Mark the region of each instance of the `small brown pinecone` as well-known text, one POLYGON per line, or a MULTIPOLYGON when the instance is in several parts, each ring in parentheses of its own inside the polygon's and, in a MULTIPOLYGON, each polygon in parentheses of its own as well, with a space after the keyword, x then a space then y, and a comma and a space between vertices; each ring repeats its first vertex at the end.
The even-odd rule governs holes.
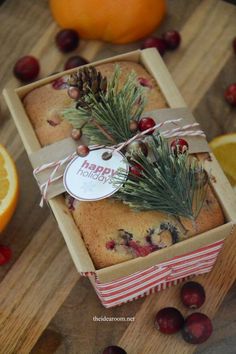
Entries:
POLYGON ((105 93, 107 89, 107 78, 102 76, 100 72, 96 70, 95 66, 85 67, 80 69, 75 73, 71 74, 68 80, 69 87, 74 87, 78 88, 79 92, 78 99, 76 99, 76 108, 80 107, 89 108, 93 103, 90 97, 89 98, 89 93, 92 93, 98 102, 100 99, 100 95, 105 93))

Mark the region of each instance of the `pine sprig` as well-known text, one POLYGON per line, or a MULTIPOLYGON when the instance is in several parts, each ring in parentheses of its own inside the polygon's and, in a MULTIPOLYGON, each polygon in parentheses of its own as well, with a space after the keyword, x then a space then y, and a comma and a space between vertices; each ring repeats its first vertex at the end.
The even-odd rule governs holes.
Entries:
MULTIPOLYGON (((205 198, 207 185, 206 181, 203 181, 206 176, 205 171, 197 159, 193 158, 186 153, 175 155, 170 149, 167 140, 159 135, 150 137, 148 142, 152 155, 150 158, 144 156, 141 152, 138 156, 132 157, 132 161, 142 166, 141 177, 130 174, 128 178, 122 187, 114 197, 120 199, 131 207, 137 210, 155 210, 173 215, 177 217, 185 217, 194 220, 199 213, 205 198)), ((117 178, 118 181, 123 174, 121 171, 117 178)))
POLYGON ((145 88, 137 84, 137 78, 135 73, 131 72, 121 89, 119 84, 121 71, 117 65, 114 74, 108 85, 106 93, 101 92, 98 98, 91 89, 87 96, 87 107, 68 108, 62 112, 63 116, 76 128, 80 128, 84 123, 88 123, 83 128, 83 133, 90 138, 90 144, 111 145, 111 141, 93 124, 94 121, 107 131, 113 138, 116 144, 128 140, 134 135, 129 128, 131 120, 138 121, 142 115, 146 102, 146 98, 144 94, 145 88))
MULTIPOLYGON (((158 135, 145 138, 151 152, 148 158, 141 153, 130 156, 131 165, 135 163, 142 167, 141 176, 129 174, 128 178, 119 191, 115 194, 116 198, 120 199, 131 207, 138 210, 155 210, 173 215, 177 218, 184 217, 194 220, 198 215, 205 198, 207 187, 207 176, 201 164, 187 153, 175 154, 170 150, 167 140, 158 135)), ((83 133, 90 139, 90 144, 107 145, 114 145, 128 140, 136 134, 130 131, 130 121, 139 121, 144 110, 146 101, 145 88, 138 84, 135 73, 131 72, 124 84, 120 84, 120 69, 118 65, 111 80, 107 83, 100 73, 93 69, 84 73, 78 73, 75 78, 75 83, 82 93, 74 107, 64 110, 63 115, 75 128, 83 128, 83 133), (106 84, 102 85, 102 79, 106 84)), ((124 177, 121 171, 115 178, 114 183, 124 177)))

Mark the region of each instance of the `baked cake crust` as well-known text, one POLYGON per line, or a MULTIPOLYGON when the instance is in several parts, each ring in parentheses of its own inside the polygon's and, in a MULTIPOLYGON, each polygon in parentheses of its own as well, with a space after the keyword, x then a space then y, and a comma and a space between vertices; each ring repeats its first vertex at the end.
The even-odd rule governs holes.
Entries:
MULTIPOLYGON (((33 90, 24 97, 23 102, 26 110, 39 141, 42 146, 48 145, 66 138, 70 136, 72 127, 68 122, 60 117, 61 110, 71 105, 72 101, 69 97, 66 89, 55 89, 53 85, 50 83, 48 84, 33 90)), ((97 69, 101 71, 102 75, 107 76, 108 80, 112 77, 116 66, 118 63, 121 69, 120 84, 122 86, 132 70, 136 73, 139 81, 142 85, 147 87, 148 102, 145 108, 145 112, 160 108, 165 108, 168 106, 155 81, 146 71, 142 66, 136 63, 123 61, 125 62, 103 64, 97 66, 97 69)))
POLYGON ((224 218, 222 211, 215 196, 209 186, 204 204, 195 222, 182 218, 181 221, 184 227, 172 216, 155 211, 151 211, 135 212, 121 202, 110 199, 106 199, 94 202, 82 202, 74 201, 72 214, 77 225, 82 233, 86 245, 97 269, 122 262, 133 258, 151 253, 154 250, 150 247, 150 241, 148 237, 153 229, 155 230, 155 235, 151 234, 153 245, 158 247, 158 249, 171 246, 174 243, 204 232, 223 224, 224 218), (136 244, 129 245, 123 237, 123 233, 119 231, 121 227, 128 233, 132 235, 132 239, 136 244), (111 241, 115 242, 114 248, 109 247, 111 241), (164 228, 165 225, 169 225, 169 227, 164 228), (174 236, 170 234, 174 232, 174 236), (136 246, 141 246, 140 249, 136 246))

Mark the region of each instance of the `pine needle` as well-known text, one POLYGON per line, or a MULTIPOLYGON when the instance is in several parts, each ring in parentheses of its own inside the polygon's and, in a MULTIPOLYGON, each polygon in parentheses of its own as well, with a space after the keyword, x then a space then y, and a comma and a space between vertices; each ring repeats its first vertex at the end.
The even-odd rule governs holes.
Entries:
MULTIPOLYGON (((149 137, 149 147, 152 153, 152 158, 146 157, 141 153, 137 156, 131 157, 134 162, 142 166, 141 177, 130 174, 122 188, 116 193, 115 198, 119 199, 133 208, 137 210, 155 210, 173 215, 179 217, 185 217, 194 220, 198 215, 204 201, 206 193, 207 183, 199 183, 200 177, 205 176, 205 171, 197 159, 193 158, 186 153, 175 156, 169 147, 167 140, 159 135, 149 137)), ((123 174, 121 171, 116 179, 119 181, 123 174)))
POLYGON ((130 139, 134 134, 129 130, 130 121, 133 120, 138 121, 142 115, 146 102, 146 98, 144 94, 145 88, 138 84, 136 74, 131 72, 121 89, 119 88, 120 74, 120 67, 116 66, 114 74, 108 85, 107 91, 105 94, 101 92, 98 99, 91 90, 87 97, 88 107, 80 107, 67 109, 62 112, 63 116, 76 128, 80 128, 84 122, 88 122, 83 128, 83 133, 89 137, 91 145, 92 144, 110 145, 111 143, 97 127, 92 124, 93 120, 104 128, 113 138, 117 144, 130 139))

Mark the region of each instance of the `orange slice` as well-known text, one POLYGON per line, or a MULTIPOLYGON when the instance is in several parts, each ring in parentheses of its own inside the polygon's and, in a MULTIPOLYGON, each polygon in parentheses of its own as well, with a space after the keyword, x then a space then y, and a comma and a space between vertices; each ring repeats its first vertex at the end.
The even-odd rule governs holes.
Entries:
POLYGON ((9 222, 15 210, 17 204, 19 192, 19 186, 17 173, 15 165, 12 159, 5 148, 0 144, 0 233, 9 222))
POLYGON ((233 134, 227 134, 217 137, 210 142, 210 147, 211 147, 214 154, 221 166, 229 180, 232 185, 235 186, 236 184, 236 133, 231 133, 233 134))

